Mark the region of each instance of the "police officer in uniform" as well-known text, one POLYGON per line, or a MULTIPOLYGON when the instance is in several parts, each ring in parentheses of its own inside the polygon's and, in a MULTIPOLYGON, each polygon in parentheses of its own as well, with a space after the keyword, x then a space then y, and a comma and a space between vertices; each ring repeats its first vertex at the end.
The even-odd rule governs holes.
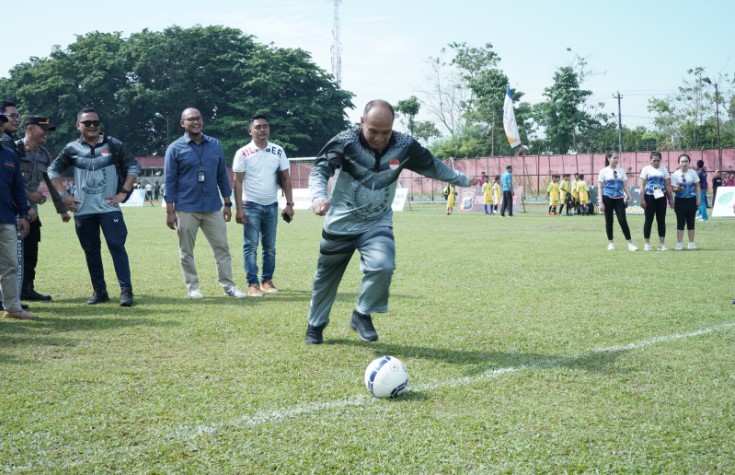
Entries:
MULTIPOLYGON (((27 115, 24 119, 25 137, 15 143, 20 160, 26 194, 31 206, 29 213, 30 221, 30 231, 24 240, 23 279, 21 291, 21 299, 32 301, 50 301, 52 296, 36 292, 34 284, 38 259, 39 243, 41 239, 41 221, 38 215, 38 206, 46 203, 47 198, 39 189, 41 182, 45 181, 44 177, 52 160, 52 156, 44 146, 48 132, 55 130, 48 117, 36 115, 27 115)), ((64 222, 70 221, 68 210, 61 200, 57 199, 54 203, 64 222)), ((45 185, 51 186, 50 179, 45 185)))

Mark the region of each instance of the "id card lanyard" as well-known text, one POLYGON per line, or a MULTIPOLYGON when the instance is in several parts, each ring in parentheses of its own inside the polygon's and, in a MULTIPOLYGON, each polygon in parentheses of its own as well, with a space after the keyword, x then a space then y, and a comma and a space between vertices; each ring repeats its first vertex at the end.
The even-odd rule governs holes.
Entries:
POLYGON ((205 179, 205 170, 203 169, 204 139, 201 144, 191 143, 190 141, 190 145, 199 159, 199 169, 197 177, 197 183, 204 183, 205 179))

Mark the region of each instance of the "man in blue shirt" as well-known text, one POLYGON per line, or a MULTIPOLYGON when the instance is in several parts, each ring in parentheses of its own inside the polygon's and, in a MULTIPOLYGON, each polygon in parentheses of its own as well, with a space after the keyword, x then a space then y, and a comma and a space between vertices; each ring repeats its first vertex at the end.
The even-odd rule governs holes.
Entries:
MULTIPOLYGON (((17 243, 19 231, 24 238, 28 233, 30 228, 28 217, 30 206, 26 197, 23 178, 18 157, 14 152, 4 146, 0 146, 0 211, 0 287, 2 291, 3 306, 5 310, 3 314, 5 318, 26 319, 36 319, 36 315, 23 309, 20 304, 19 295, 17 243)), ((4 115, 0 115, 0 124, 8 120, 4 115)))
POLYGON ((180 123, 185 132, 183 136, 169 145, 166 152, 164 168, 165 178, 165 196, 168 228, 177 230, 179 241, 179 257, 189 298, 200 299, 204 297, 200 289, 194 256, 194 248, 197 234, 200 227, 215 255, 218 281, 226 296, 242 298, 248 295, 237 288, 233 279, 231 256, 228 246, 226 224, 231 218, 231 189, 226 169, 223 148, 218 140, 202 133, 204 123, 200 111, 194 108, 187 108, 182 112, 180 123))
POLYGON ((502 174, 501 180, 503 195, 501 210, 501 217, 504 217, 507 209, 509 216, 513 217, 513 190, 512 169, 512 165, 506 165, 506 171, 502 174))

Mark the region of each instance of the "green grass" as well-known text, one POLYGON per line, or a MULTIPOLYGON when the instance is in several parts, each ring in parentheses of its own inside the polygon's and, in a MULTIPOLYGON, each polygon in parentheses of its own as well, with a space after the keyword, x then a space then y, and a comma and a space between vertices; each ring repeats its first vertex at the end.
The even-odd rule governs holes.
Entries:
MULTIPOLYGON (((715 220, 697 226, 697 252, 606 252, 603 217, 547 217, 541 207, 511 219, 459 213, 448 218, 439 204, 396 214, 397 268, 392 286, 390 313, 373 318, 381 338, 374 344, 361 343, 347 326, 360 280, 357 254, 346 274, 321 347, 303 344, 311 281, 316 264, 321 219, 301 210, 292 224, 279 226, 276 284, 282 292, 265 298, 237 300, 224 297, 216 283, 213 259, 202 234, 196 250, 205 301, 186 301, 174 232, 165 227, 165 212, 159 208, 125 209, 136 306, 127 310, 112 303, 90 307, 83 302, 92 293, 82 253, 73 228, 45 212, 37 289, 54 295, 53 303, 34 303, 31 309, 43 318, 35 322, 0 321, 0 473, 461 473, 735 473, 735 320, 733 262, 735 258, 735 221, 715 220), (410 375, 409 394, 392 401, 369 398, 363 384, 364 369, 373 358, 387 353, 404 360, 410 375)), ((235 275, 244 288, 241 226, 228 225, 235 275)), ((105 249, 105 263, 112 299, 118 295, 112 264, 105 249)), ((642 217, 629 217, 635 241, 642 248, 642 217)), ((673 212, 669 212, 668 245, 674 245, 673 212)), ((625 243, 616 224, 619 248, 625 243)))

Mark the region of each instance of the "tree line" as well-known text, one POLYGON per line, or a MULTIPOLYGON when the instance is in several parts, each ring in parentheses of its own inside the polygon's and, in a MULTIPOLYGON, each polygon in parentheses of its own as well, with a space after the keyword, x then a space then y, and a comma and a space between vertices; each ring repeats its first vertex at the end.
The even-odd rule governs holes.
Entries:
POLYGON ((55 46, 48 58, 33 58, 14 67, 7 78, 0 79, 0 97, 17 103, 22 112, 49 116, 58 129, 47 138, 47 146, 53 154, 78 133, 75 127, 77 112, 86 107, 94 107, 99 113, 105 133, 118 137, 137 155, 162 155, 170 141, 183 133, 179 125, 181 110, 190 106, 200 109, 205 121, 205 133, 220 138, 229 160, 243 143, 250 117, 256 113, 266 114, 282 145, 290 155, 313 156, 337 132, 349 125, 345 110, 353 107, 351 93, 340 89, 329 74, 317 66, 307 51, 260 44, 238 29, 216 26, 184 28, 173 26, 159 32, 145 30, 123 38, 121 33, 93 32, 77 36, 76 41, 66 48, 55 46))
MULTIPOLYGON (((280 143, 290 156, 314 156, 334 134, 350 125, 345 110, 354 108, 351 92, 342 90, 331 75, 317 66, 307 51, 261 44, 238 29, 216 26, 184 28, 173 26, 156 33, 145 29, 126 38, 120 33, 93 32, 80 36, 66 48, 55 46, 47 58, 34 57, 13 67, 7 78, 0 78, 0 98, 18 103, 21 112, 48 115, 59 128, 47 138, 47 147, 54 153, 76 134, 76 113, 86 106, 99 110, 105 132, 121 139, 138 155, 160 155, 180 133, 179 114, 187 106, 197 107, 205 118, 205 132, 220 139, 229 156, 242 145, 249 118, 256 113, 266 113, 280 143)), ((501 59, 490 43, 478 47, 452 42, 434 58, 428 58, 428 89, 394 104, 400 121, 411 134, 430 145, 433 152, 440 158, 513 155, 502 126, 504 96, 508 78, 500 67, 501 59), (422 107, 433 120, 415 120, 422 107)), ((534 104, 523 101, 524 93, 514 88, 511 92, 523 143, 530 145, 532 153, 600 153, 618 146, 618 118, 602 111, 604 104, 589 102, 593 92, 583 87, 590 72, 586 59, 572 53, 573 59, 555 72, 544 92, 545 101, 534 104)), ((734 79, 728 74, 709 79, 702 68, 692 68, 676 92, 665 98, 650 98, 648 110, 654 115, 654 128, 622 126, 623 151, 715 148, 717 131, 715 111, 719 107, 722 147, 735 147, 735 116, 734 79)))
MULTIPOLYGON (((429 88, 421 93, 423 101, 414 96, 397 103, 397 111, 404 125, 418 137, 428 142, 433 139, 431 149, 439 157, 477 157, 514 155, 502 130, 503 104, 508 77, 500 67, 501 58, 489 43, 481 47, 470 46, 465 43, 450 43, 438 57, 428 59, 429 88), (433 121, 417 121, 416 116, 423 106, 433 121)), ((534 104, 523 101, 524 92, 511 89, 516 117, 524 144, 530 144, 531 152, 537 154, 599 153, 618 148, 618 117, 601 111, 605 103, 590 103, 593 91, 583 88, 590 71, 586 59, 568 50, 573 57, 569 64, 557 69, 543 93, 544 101, 534 104)), ((689 69, 680 87, 666 98, 649 98, 648 111, 654 115, 653 128, 622 126, 622 145, 624 151, 639 151, 717 148, 717 109, 720 114, 721 147, 735 147, 735 98, 732 94, 735 79, 729 74, 708 78, 703 68, 689 69)))

